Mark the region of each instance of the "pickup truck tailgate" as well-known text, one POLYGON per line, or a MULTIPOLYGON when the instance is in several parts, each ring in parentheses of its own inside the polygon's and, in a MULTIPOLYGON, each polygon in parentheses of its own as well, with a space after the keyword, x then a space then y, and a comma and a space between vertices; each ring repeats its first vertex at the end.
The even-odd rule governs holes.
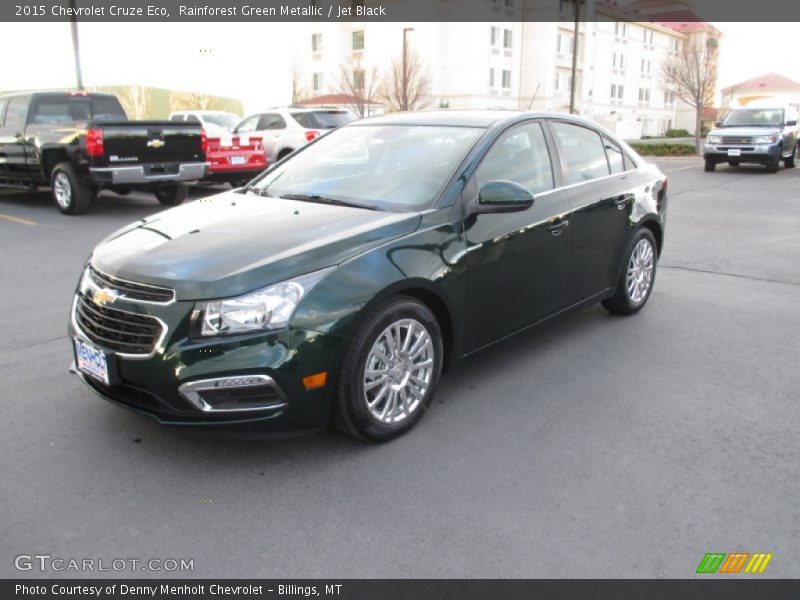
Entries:
POLYGON ((141 121, 123 122, 103 122, 96 124, 103 130, 104 157, 94 164, 98 167, 103 159, 109 166, 198 161, 205 161, 201 131, 196 124, 183 124, 166 121, 141 121))

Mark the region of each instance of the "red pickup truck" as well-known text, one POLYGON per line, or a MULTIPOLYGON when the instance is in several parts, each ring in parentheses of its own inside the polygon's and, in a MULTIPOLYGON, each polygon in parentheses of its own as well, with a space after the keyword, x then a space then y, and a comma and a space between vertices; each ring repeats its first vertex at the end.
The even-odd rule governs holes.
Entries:
POLYGON ((204 178, 205 182, 228 182, 233 187, 240 187, 267 168, 268 162, 261 137, 234 134, 230 136, 209 137, 207 143, 206 158, 210 165, 204 178))

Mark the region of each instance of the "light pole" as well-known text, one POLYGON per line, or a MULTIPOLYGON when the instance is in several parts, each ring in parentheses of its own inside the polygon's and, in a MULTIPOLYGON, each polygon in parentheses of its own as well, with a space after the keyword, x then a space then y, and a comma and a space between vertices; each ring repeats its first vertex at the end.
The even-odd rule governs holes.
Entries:
POLYGON ((82 75, 80 59, 79 39, 78 34, 76 5, 75 0, 69 0, 69 6, 71 10, 70 24, 71 28, 72 41, 75 67, 77 83, 77 87, 80 92, 84 89, 82 75))
POLYGON ((580 8, 582 0, 575 0, 575 10, 574 31, 573 48, 570 97, 570 114, 575 114, 575 99, 577 83, 577 64, 579 44, 580 8))
POLYGON ((403 29, 402 70, 402 104, 401 108, 404 112, 408 110, 408 54, 408 47, 407 34, 414 31, 414 28, 407 27, 403 29))

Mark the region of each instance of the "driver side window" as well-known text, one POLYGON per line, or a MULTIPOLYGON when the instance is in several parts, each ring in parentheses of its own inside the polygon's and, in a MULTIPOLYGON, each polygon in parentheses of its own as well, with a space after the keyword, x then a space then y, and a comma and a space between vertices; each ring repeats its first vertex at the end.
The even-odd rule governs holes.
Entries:
POLYGON ((541 124, 537 122, 529 122, 510 128, 497 139, 484 157, 476 172, 476 180, 479 188, 490 181, 501 180, 511 181, 524 186, 534 194, 553 189, 554 183, 552 164, 541 124))

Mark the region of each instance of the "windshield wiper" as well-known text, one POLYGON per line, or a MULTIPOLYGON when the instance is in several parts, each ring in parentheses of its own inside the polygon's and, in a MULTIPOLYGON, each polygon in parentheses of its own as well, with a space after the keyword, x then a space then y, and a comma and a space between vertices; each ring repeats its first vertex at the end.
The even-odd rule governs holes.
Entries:
POLYGON ((360 208, 370 210, 380 210, 376 205, 370 204, 364 204, 344 201, 319 195, 320 194, 308 194, 291 193, 287 194, 280 194, 280 197, 286 199, 303 201, 324 204, 360 208))

